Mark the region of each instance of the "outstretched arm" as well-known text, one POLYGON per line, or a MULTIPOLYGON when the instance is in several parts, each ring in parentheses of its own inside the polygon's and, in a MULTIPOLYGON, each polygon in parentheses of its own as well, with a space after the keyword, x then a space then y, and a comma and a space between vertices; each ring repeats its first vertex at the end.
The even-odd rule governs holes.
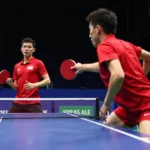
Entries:
POLYGON ((77 63, 76 65, 71 68, 74 69, 76 70, 76 74, 78 74, 84 72, 99 72, 99 63, 97 62, 93 63, 91 63, 85 64, 77 63))

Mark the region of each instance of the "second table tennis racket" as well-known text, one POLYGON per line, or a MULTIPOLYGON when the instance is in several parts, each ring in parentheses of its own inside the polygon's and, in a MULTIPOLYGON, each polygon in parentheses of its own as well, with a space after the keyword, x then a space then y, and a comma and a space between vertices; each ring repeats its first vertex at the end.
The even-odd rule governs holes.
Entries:
POLYGON ((0 73, 0 84, 5 84, 6 83, 6 79, 9 78, 10 78, 10 73, 6 70, 2 70, 0 73))
POLYGON ((68 60, 64 60, 61 64, 60 68, 60 72, 63 78, 67 80, 73 80, 76 76, 75 70, 71 69, 71 67, 72 67, 77 63, 75 61, 71 59, 66 59, 68 60))

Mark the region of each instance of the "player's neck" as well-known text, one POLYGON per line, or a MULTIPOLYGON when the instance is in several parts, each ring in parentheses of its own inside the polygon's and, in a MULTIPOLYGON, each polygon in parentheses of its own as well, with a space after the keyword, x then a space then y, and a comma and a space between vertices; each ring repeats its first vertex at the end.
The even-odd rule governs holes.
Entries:
POLYGON ((33 57, 31 56, 27 57, 24 57, 24 63, 30 62, 28 61, 33 57))
POLYGON ((104 33, 103 32, 100 36, 100 41, 103 42, 104 40, 108 35, 104 33))

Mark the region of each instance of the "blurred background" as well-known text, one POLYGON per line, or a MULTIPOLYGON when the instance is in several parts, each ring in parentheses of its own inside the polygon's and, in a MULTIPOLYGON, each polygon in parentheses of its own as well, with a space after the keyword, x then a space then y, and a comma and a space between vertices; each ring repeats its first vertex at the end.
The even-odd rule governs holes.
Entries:
POLYGON ((59 70, 61 62, 65 59, 73 59, 77 62, 86 63, 97 62, 96 49, 92 45, 89 39, 89 34, 88 25, 86 21, 87 15, 92 11, 98 8, 103 7, 113 10, 117 14, 118 18, 118 27, 116 36, 125 40, 127 40, 139 46, 142 46, 143 49, 150 50, 150 28, 149 24, 150 14, 150 1, 146 0, 130 1, 132 0, 107 0, 103 1, 97 0, 90 1, 74 0, 62 0, 50 1, 42 0, 44 1, 32 0, 24 0, 20 1, 5 1, 1 2, 0 9, 0 70, 6 69, 10 71, 12 75, 15 64, 22 60, 22 55, 20 50, 21 44, 21 40, 26 37, 31 37, 35 40, 37 44, 36 48, 35 57, 42 60, 45 64, 51 78, 53 84, 53 88, 66 88, 77 89, 81 88, 86 89, 103 89, 105 88, 98 73, 84 73, 78 76, 75 80, 69 81, 63 79, 60 74, 59 70))

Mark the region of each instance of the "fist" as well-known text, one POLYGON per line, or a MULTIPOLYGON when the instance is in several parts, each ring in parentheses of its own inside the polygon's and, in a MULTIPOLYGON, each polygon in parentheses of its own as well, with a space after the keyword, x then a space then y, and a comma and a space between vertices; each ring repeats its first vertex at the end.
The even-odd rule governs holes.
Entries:
POLYGON ((6 81, 7 84, 10 85, 13 83, 13 79, 11 78, 7 78, 6 81))
POLYGON ((75 70, 76 74, 79 74, 83 72, 83 65, 80 63, 75 64, 72 68, 71 66, 71 69, 75 70))

